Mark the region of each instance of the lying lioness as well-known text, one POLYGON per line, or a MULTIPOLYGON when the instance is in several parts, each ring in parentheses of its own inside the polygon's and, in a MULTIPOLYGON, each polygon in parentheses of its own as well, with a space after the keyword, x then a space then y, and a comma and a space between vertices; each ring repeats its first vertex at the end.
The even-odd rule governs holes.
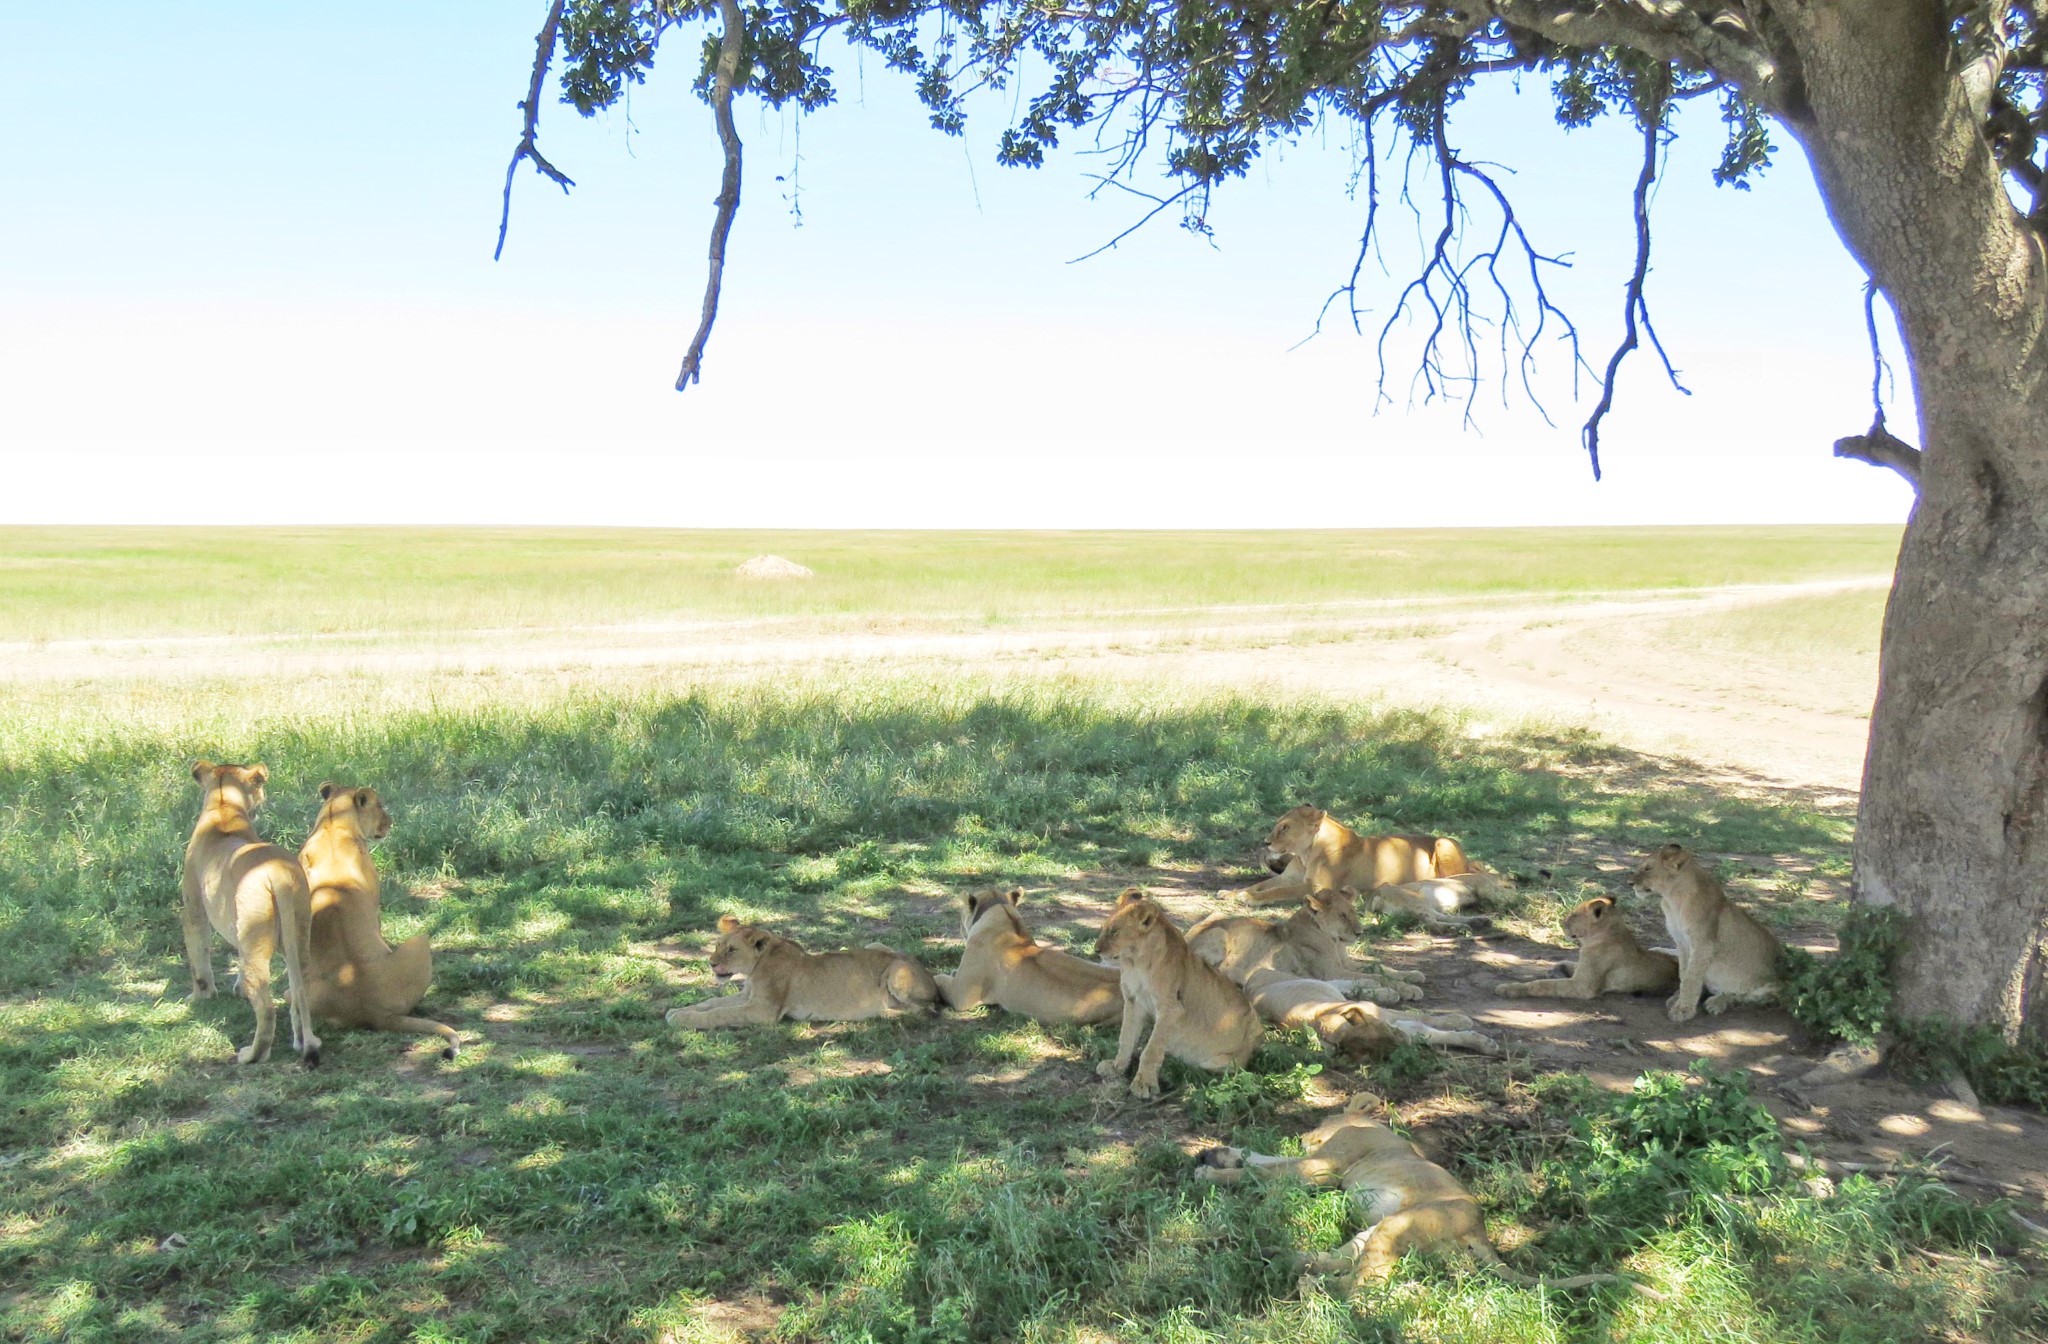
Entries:
POLYGON ((855 1021, 916 1009, 937 1011, 941 995, 930 973, 915 960, 882 947, 814 954, 789 940, 725 914, 717 922, 720 933, 710 962, 714 976, 721 984, 742 975, 746 982, 741 992, 670 1010, 664 1020, 671 1026, 702 1029, 772 1023, 786 1018, 797 1021, 855 1021))
POLYGON ((289 979, 287 998, 294 1046, 306 1068, 318 1065, 322 1043, 314 1031, 308 996, 310 905, 306 876, 298 859, 282 848, 261 841, 249 819, 263 801, 267 766, 218 765, 201 759, 191 772, 202 791, 202 807, 185 855, 182 882, 182 923, 193 1001, 209 998, 215 990, 208 926, 229 942, 237 954, 240 990, 255 1012, 255 1035, 237 1054, 238 1063, 262 1062, 272 1049, 276 1011, 270 989, 273 957, 281 941, 289 979))
POLYGON ((1124 1003, 1117 1056, 1097 1066, 1105 1079, 1122 1079, 1148 1026, 1152 1029, 1131 1082, 1131 1094, 1145 1099, 1159 1096, 1158 1075, 1166 1053, 1202 1069, 1218 1070, 1243 1066, 1255 1050, 1263 1028, 1242 990, 1193 953, 1164 910, 1133 887, 1121 893, 1117 908, 1102 929, 1095 948, 1096 957, 1116 963, 1121 971, 1120 990, 1124 1003))
POLYGON ((1374 912, 1411 914, 1434 927, 1480 927, 1491 923, 1485 915, 1459 913, 1472 908, 1480 898, 1498 895, 1507 885, 1498 875, 1475 866, 1469 871, 1453 876, 1430 877, 1402 884, 1381 886, 1373 890, 1368 897, 1369 908, 1374 912))
POLYGON ((1378 1002, 1397 1002, 1421 997, 1419 974, 1367 968, 1354 960, 1346 949, 1363 934, 1350 892, 1321 891, 1308 894, 1306 904, 1283 921, 1247 916, 1212 915, 1199 922, 1187 935, 1188 944, 1197 956, 1222 971, 1233 982, 1242 986, 1255 970, 1268 969, 1293 977, 1354 983, 1358 997, 1378 1002))
POLYGON ((388 835, 392 820, 374 789, 320 785, 322 808, 299 857, 311 888, 310 997, 314 1018, 345 1026, 392 1032, 432 1033, 444 1038, 443 1058, 455 1059, 460 1038, 453 1029, 437 1021, 409 1015, 428 989, 432 975, 429 936, 423 932, 393 948, 381 934, 380 885, 369 844, 388 835))
POLYGON ((1254 903, 1274 903, 1298 899, 1316 890, 1343 889, 1366 892, 1434 877, 1459 875, 1475 870, 1455 839, 1422 834, 1358 835, 1319 808, 1302 804, 1281 816, 1266 841, 1263 857, 1267 867, 1278 875, 1237 894, 1254 903))
POLYGON ((1037 943, 1016 909, 1023 896, 1021 888, 1008 891, 991 890, 970 894, 962 904, 965 952, 958 972, 934 977, 940 993, 951 1007, 962 1010, 986 1003, 1045 1022, 1105 1023, 1117 1020, 1124 1011, 1117 970, 1037 943))
POLYGON ((1281 1027, 1310 1027, 1331 1051, 1352 1060, 1384 1054, 1402 1035, 1439 1048, 1461 1048, 1492 1056, 1501 1052, 1499 1041, 1475 1031, 1473 1019, 1458 1013, 1384 1007, 1355 998, 1356 985, 1309 978, 1292 978, 1276 970, 1255 970, 1242 986, 1260 1019, 1281 1027))
POLYGON ((1398 1260, 1411 1249, 1462 1249, 1490 1272, 1519 1285, 1560 1289, 1629 1281, 1613 1274, 1589 1274, 1560 1279, 1534 1279, 1507 1268, 1486 1237, 1483 1213, 1474 1199, 1447 1170, 1427 1160, 1412 1143, 1362 1113, 1383 1104, 1377 1096, 1358 1092, 1340 1114, 1318 1126, 1305 1138, 1303 1158, 1282 1158, 1226 1147, 1210 1148, 1198 1155, 1198 1178, 1219 1183, 1237 1183, 1248 1170, 1294 1177, 1319 1185, 1343 1185, 1369 1224, 1336 1252, 1310 1257, 1309 1268, 1322 1273, 1349 1273, 1351 1288, 1387 1278, 1398 1260))
POLYGON ((1709 994, 1703 1006, 1714 1015, 1738 1004, 1764 1002, 1776 995, 1776 969, 1781 949, 1779 940, 1757 920, 1728 899, 1720 882, 1680 844, 1665 844, 1640 866, 1632 878, 1635 888, 1659 895, 1667 931, 1678 950, 1679 979, 1677 991, 1667 1003, 1667 1016, 1676 1023, 1695 1017, 1703 989, 1709 994))
POLYGON ((1670 993, 1679 980, 1678 960, 1663 953, 1644 950, 1610 898, 1597 896, 1580 904, 1564 918, 1564 931, 1579 943, 1580 953, 1569 978, 1550 978, 1502 984, 1497 992, 1503 996, 1590 999, 1606 994, 1670 993))

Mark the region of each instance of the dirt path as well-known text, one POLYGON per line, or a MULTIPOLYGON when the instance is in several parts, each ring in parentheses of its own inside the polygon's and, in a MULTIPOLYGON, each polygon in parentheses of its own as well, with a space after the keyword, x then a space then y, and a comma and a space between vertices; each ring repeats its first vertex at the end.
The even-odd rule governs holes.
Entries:
POLYGON ((1583 636, 1696 620, 1763 604, 1883 586, 1885 575, 1847 580, 1542 598, 1460 598, 1174 609, 998 630, 975 627, 823 631, 816 621, 763 620, 448 632, 435 636, 180 637, 0 644, 0 682, 376 674, 621 672, 660 666, 729 674, 775 665, 967 665, 1008 675, 1076 675, 1257 690, 1306 691, 1419 704, 1459 704, 1497 720, 1537 716, 1579 723, 1638 750, 1740 771, 1763 781, 1846 792, 1856 787, 1867 724, 1842 704, 1868 704, 1875 681, 1816 697, 1796 672, 1659 656, 1655 640, 1588 642, 1583 636))

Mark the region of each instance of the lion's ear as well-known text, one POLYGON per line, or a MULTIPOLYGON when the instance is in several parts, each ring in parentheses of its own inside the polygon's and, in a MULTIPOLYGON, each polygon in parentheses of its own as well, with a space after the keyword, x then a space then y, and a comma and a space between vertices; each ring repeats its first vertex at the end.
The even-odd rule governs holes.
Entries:
POLYGON ((1024 890, 1020 887, 1014 887, 1008 893, 1007 898, 1012 904, 1021 903, 1025 896, 1024 890))
POLYGON ((210 760, 200 759, 193 766, 191 772, 192 778, 196 781, 200 781, 217 769, 216 764, 210 760))
POLYGON ((717 929, 723 933, 730 933, 739 928, 741 924, 738 918, 729 912, 720 916, 717 922, 717 929))
POLYGON ((324 802, 330 799, 337 787, 333 782, 322 782, 318 789, 318 796, 324 802))
POLYGON ((367 788, 360 788, 354 794, 354 805, 359 809, 369 807, 373 791, 367 788))
POLYGON ((1150 908, 1140 912, 1135 922, 1136 926, 1141 930, 1150 930, 1158 920, 1155 914, 1150 908))
POLYGON ((764 934, 756 937, 753 941, 754 950, 758 952, 765 950, 769 940, 768 936, 764 934))
POLYGON ((1605 917, 1613 907, 1614 902, 1611 898, 1603 897, 1597 897, 1588 902, 1589 912, 1592 917, 1597 919, 1605 917))
POLYGON ((1117 906, 1121 908, 1143 899, 1143 893, 1141 889, 1134 886, 1125 889, 1118 897, 1117 906))
POLYGON ((247 768, 247 775, 252 782, 259 786, 266 784, 268 779, 268 773, 267 766, 261 763, 257 763, 247 768))
POLYGON ((1675 860, 1683 856, 1685 851, 1682 845, 1675 843, 1667 843, 1658 849, 1658 857, 1675 860))

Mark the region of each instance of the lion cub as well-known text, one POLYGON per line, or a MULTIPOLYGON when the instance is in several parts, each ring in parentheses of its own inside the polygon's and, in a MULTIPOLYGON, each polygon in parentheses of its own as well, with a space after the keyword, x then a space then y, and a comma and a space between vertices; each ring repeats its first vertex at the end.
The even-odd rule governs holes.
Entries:
POLYGON ((369 845, 389 834, 391 819, 375 790, 321 784, 322 807, 299 857, 311 888, 310 993, 313 1016, 337 1025, 391 1032, 432 1033, 444 1039, 443 1059, 455 1059, 460 1039, 455 1030, 439 1022, 410 1015, 432 982, 429 936, 423 932, 393 948, 381 934, 380 883, 369 845))
POLYGON ((240 990, 255 1012, 255 1035, 237 1054, 238 1063, 262 1062, 271 1050, 275 1028, 275 1008, 270 989, 273 957, 281 940, 289 979, 287 998, 294 1045, 306 1067, 318 1066, 322 1042, 314 1032, 308 997, 310 906, 307 878, 298 859, 282 848, 263 842, 252 827, 251 815, 263 802, 268 773, 264 764, 244 766, 200 760, 191 771, 202 792, 202 807, 185 855, 182 882, 182 923, 193 1001, 211 997, 215 991, 208 926, 236 949, 240 990))
POLYGON ((1664 844, 1633 874, 1633 886, 1659 896, 1666 927, 1678 950, 1679 987, 1666 1006, 1671 1022, 1685 1022, 1695 1016, 1704 989, 1706 1011, 1717 1014, 1734 1005, 1767 1001, 1776 994, 1776 970, 1781 949, 1779 940, 1757 920, 1728 899, 1720 882, 1681 844, 1664 844))
POLYGON ((1386 1279, 1406 1251, 1435 1248, 1463 1250, 1491 1273, 1520 1285, 1565 1288, 1629 1281, 1617 1275, 1599 1274, 1540 1280, 1521 1275, 1505 1265, 1486 1237, 1484 1216, 1476 1201, 1446 1169, 1426 1159, 1412 1143, 1361 1112, 1384 1105, 1376 1095, 1358 1092, 1341 1112, 1306 1135, 1303 1158, 1276 1157, 1227 1147, 1208 1148, 1198 1156, 1197 1178, 1218 1183, 1237 1183, 1248 1170, 1294 1177, 1322 1186, 1342 1184, 1368 1224, 1338 1251, 1310 1258, 1309 1267, 1320 1273, 1348 1272, 1354 1289, 1366 1282, 1386 1279))
POLYGON ((1262 1020, 1280 1027, 1310 1027, 1333 1053, 1348 1059, 1377 1057, 1404 1036, 1438 1048, 1462 1048, 1493 1056, 1501 1052, 1499 1041, 1475 1031, 1473 1019, 1453 1012, 1384 1007, 1352 997, 1355 986, 1318 979, 1289 977, 1283 970, 1255 970, 1242 984, 1249 1001, 1262 1020))
POLYGON ((858 1021, 913 1009, 937 1012, 941 994, 930 973, 915 960, 881 947, 813 954, 793 941, 743 923, 730 913, 721 916, 710 966, 720 984, 740 975, 746 978, 741 992, 670 1010, 664 1020, 671 1026, 702 1029, 772 1023, 786 1018, 797 1021, 858 1021))
POLYGON ((1555 977, 1502 984, 1497 991, 1501 996, 1591 999, 1604 994, 1669 993, 1679 982, 1678 960, 1664 953, 1644 950, 1624 920, 1615 913, 1616 905, 1610 897, 1594 897, 1574 908, 1564 919, 1564 930, 1580 945, 1580 955, 1568 979, 1555 977))
POLYGON ((1360 836, 1322 810, 1303 804, 1281 816, 1266 841, 1263 861, 1278 875, 1237 894, 1252 903, 1274 903, 1297 899, 1317 890, 1346 889, 1366 892, 1434 877, 1459 875, 1475 871, 1456 840, 1424 834, 1360 836))
POLYGON ((1006 892, 993 890, 969 894, 963 902, 964 956, 956 974, 934 976, 940 994, 951 1007, 962 1010, 986 1003, 1045 1022, 1098 1024, 1116 1021, 1124 1011, 1117 970, 1037 943, 1017 912, 1024 893, 1020 888, 1006 892))
POLYGON ((1283 921, 1247 916, 1212 915, 1199 922, 1187 935, 1188 945, 1197 956, 1222 971, 1232 982, 1244 986, 1252 973, 1264 968, 1291 977, 1346 983, 1353 997, 1377 1003, 1393 1003, 1422 997, 1421 975, 1381 969, 1371 971, 1351 957, 1347 949, 1364 931, 1349 891, 1310 892, 1305 905, 1283 921))
POLYGON ((1241 989, 1192 952, 1164 910, 1133 887, 1123 892, 1095 947, 1096 957, 1116 963, 1121 971, 1120 990, 1124 1003, 1119 1043, 1116 1057, 1097 1066, 1100 1077, 1122 1079, 1148 1025, 1151 1029, 1130 1085, 1133 1096, 1155 1099, 1160 1093, 1158 1075, 1166 1053, 1197 1067, 1212 1070, 1242 1067, 1254 1052, 1262 1034, 1262 1023, 1241 989))

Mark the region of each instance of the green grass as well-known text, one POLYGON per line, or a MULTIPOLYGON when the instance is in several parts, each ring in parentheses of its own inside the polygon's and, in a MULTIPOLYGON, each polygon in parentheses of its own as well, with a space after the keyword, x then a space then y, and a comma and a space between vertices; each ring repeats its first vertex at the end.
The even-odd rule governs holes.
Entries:
POLYGON ((1897 527, 1746 527, 1194 533, 781 533, 507 529, 0 529, 0 641, 157 635, 236 635, 375 632, 419 634, 629 621, 792 617, 843 620, 963 620, 997 625, 1049 616, 1072 620, 1177 607, 1525 593, 1546 594, 1849 577, 1890 572, 1899 540, 1897 527), (808 564, 818 575, 807 582, 749 583, 732 576, 736 563, 766 551, 808 564))
POLYGON ((5 1340, 700 1340, 756 1328, 790 1340, 1753 1340, 2011 1339, 2048 1329, 2048 1308, 1993 1219, 1927 1186, 1854 1184, 1818 1199, 1769 1166, 1776 1141, 1721 1092, 1700 1112, 1658 1093, 1631 1110, 1523 1064, 1400 1054, 1369 1076, 1345 1074, 1293 1036, 1268 1040, 1249 1079, 1210 1078, 1169 1066, 1167 1103, 1143 1107, 1092 1084, 1112 1037, 992 1015, 697 1034, 666 1031, 660 1012, 702 991, 676 982, 675 943, 695 949, 720 910, 758 915, 822 948, 882 938, 942 969, 958 956, 947 893, 995 879, 1039 885, 1236 865, 1282 807, 1312 797, 1364 822, 1454 829, 1476 854, 1514 868, 1551 867, 1560 896, 1590 877, 1589 847, 1643 848, 1677 834, 1708 851, 1781 855, 1845 873, 1848 818, 1676 781, 1582 735, 1535 729, 1475 739, 1457 715, 951 677, 564 689, 488 678, 50 690, 0 705, 0 1310, 5 1340), (405 1038, 333 1032, 321 1070, 229 1062, 250 1021, 239 1001, 184 1002, 176 907, 178 861, 195 803, 184 767, 197 755, 270 764, 269 835, 299 841, 321 779, 377 785, 397 820, 380 853, 390 937, 433 931, 437 982, 425 1005, 471 1038, 452 1065, 405 1038), (1193 1183, 1182 1144, 1220 1140, 1273 1149, 1308 1127, 1329 1088, 1473 1102, 1450 1147, 1520 1268, 1554 1274, 1621 1262, 1677 1296, 1672 1302, 1523 1290, 1423 1259, 1353 1307, 1297 1287, 1288 1256, 1334 1245, 1358 1225, 1340 1193, 1193 1183))

